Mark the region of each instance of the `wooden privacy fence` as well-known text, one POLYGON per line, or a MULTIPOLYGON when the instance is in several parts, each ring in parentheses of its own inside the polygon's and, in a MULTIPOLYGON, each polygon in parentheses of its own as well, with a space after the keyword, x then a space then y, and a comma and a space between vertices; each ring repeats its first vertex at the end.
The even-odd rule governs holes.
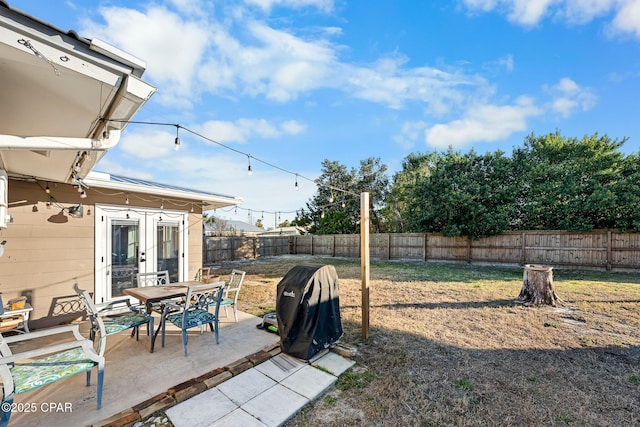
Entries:
MULTIPOLYGON (((370 234, 370 258, 382 260, 420 260, 457 261, 471 263, 542 264, 554 266, 599 268, 604 269, 640 269, 640 233, 621 233, 605 230, 586 233, 557 231, 534 231, 510 232, 495 236, 474 240, 463 237, 447 237, 433 233, 370 234)), ((203 248, 203 260, 205 264, 214 264, 232 260, 247 259, 288 254, 302 254, 335 257, 360 258, 360 236, 356 234, 344 235, 313 235, 266 237, 205 237, 203 248)))

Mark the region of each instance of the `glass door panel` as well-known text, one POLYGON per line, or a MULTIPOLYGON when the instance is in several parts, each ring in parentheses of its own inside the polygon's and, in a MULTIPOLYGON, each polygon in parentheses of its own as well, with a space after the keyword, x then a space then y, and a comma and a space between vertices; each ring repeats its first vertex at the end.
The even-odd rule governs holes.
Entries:
POLYGON ((180 251, 179 236, 179 228, 178 224, 162 223, 157 223, 156 228, 157 258, 157 271, 169 270, 169 277, 171 282, 179 282, 179 255, 180 251))
POLYGON ((140 246, 140 230, 139 221, 128 219, 112 219, 111 224, 111 270, 110 274, 111 280, 110 289, 111 287, 110 298, 124 295, 122 290, 126 288, 135 286, 136 282, 136 275, 139 270, 138 265, 140 246))

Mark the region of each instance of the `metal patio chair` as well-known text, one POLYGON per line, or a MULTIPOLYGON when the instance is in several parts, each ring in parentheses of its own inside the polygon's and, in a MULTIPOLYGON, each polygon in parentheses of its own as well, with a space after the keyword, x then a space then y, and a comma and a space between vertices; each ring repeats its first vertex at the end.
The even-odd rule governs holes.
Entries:
MULTIPOLYGON (((77 324, 45 329, 39 331, 5 337, 0 334, 0 376, 2 380, 3 396, 1 407, 0 427, 6 427, 9 422, 14 396, 52 383, 82 372, 86 372, 86 385, 90 387, 92 370, 95 366, 98 372, 97 391, 97 409, 101 409, 105 359, 103 355, 97 353, 92 342, 81 335, 77 324), (50 344, 27 351, 14 354, 8 345, 48 337, 65 334, 68 338, 70 332, 74 337, 58 344, 50 344)), ((49 339, 45 338, 45 342, 50 343, 49 339)))
POLYGON ((139 326, 147 324, 147 335, 153 334, 154 318, 143 306, 132 306, 127 298, 119 299, 103 304, 95 304, 89 292, 81 289, 76 285, 74 287, 87 314, 90 320, 91 325, 90 334, 90 340, 95 341, 96 336, 99 336, 98 347, 98 353, 103 356, 106 346, 106 340, 107 336, 132 328, 131 336, 136 336, 137 341, 139 338, 139 326))
POLYGON ((162 338, 162 348, 165 344, 165 335, 166 323, 169 322, 180 328, 182 336, 182 341, 184 349, 184 355, 187 356, 188 348, 188 329, 199 327, 208 324, 213 332, 215 332, 216 344, 219 344, 219 310, 223 292, 224 282, 208 283, 189 286, 186 298, 184 302, 166 302, 161 320, 162 338), (209 311, 209 306, 215 307, 214 314, 209 311))
POLYGON ((228 307, 233 307, 235 322, 238 322, 237 311, 237 304, 238 298, 244 279, 246 272, 234 269, 231 273, 229 280, 225 285, 223 293, 223 299, 221 303, 225 311, 225 317, 228 317, 228 307))

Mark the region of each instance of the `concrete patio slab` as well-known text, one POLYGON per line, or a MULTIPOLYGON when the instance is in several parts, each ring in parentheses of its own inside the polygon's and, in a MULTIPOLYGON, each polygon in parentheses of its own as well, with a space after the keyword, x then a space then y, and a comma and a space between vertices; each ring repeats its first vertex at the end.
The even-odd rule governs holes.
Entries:
POLYGON ((181 403, 166 410, 166 414, 172 421, 175 427, 206 427, 210 425, 212 421, 219 420, 237 409, 237 405, 233 402, 216 388, 213 388, 197 395, 181 403))
POLYGON ((240 406, 267 390, 274 386, 277 382, 255 369, 250 369, 226 381, 216 388, 237 405, 240 406))
POLYGON ((263 423, 254 417, 243 410, 238 408, 231 413, 227 415, 219 420, 211 424, 210 427, 267 427, 267 425, 263 423))
POLYGON ((323 394, 328 389, 334 385, 338 377, 355 363, 339 355, 330 352, 321 356, 311 364, 281 353, 229 379, 215 388, 174 406, 165 412, 176 427, 191 426, 267 426, 272 427, 279 426, 292 417, 306 405, 323 394), (197 409, 206 406, 214 406, 219 404, 222 408, 218 411, 197 409), (328 366, 339 374, 337 375, 327 372, 319 366, 328 366), (230 410, 229 404, 238 406, 230 410))
POLYGON ((279 382, 283 380, 293 373, 307 365, 304 362, 281 353, 269 360, 257 366, 256 369, 275 381, 279 382))
POLYGON ((310 401, 303 396, 277 383, 276 385, 264 393, 259 395, 242 406, 241 409, 245 411, 269 427, 278 427, 295 414, 306 405, 310 401))
POLYGON ((307 365, 284 379, 281 383, 282 385, 303 396, 309 400, 313 400, 336 382, 337 377, 314 367, 309 365, 307 365))
MULTIPOLYGON (((27 393, 17 395, 15 399, 16 407, 37 409, 33 411, 13 412, 9 425, 18 426, 67 425, 81 426, 90 425, 104 425, 103 421, 122 413, 127 414, 135 406, 144 402, 152 402, 160 408, 176 402, 166 393, 169 389, 226 366, 269 347, 278 346, 279 336, 256 329, 261 319, 238 311, 239 321, 221 321, 220 344, 215 344, 215 335, 210 332, 201 333, 196 329, 189 332, 189 355, 185 358, 179 332, 173 329, 168 332, 165 347, 161 347, 158 337, 154 354, 149 352, 149 339, 141 329, 139 342, 127 331, 107 337, 105 375, 103 391, 103 406, 101 410, 96 410, 96 373, 92 374, 92 383, 88 388, 85 384, 86 376, 76 375, 27 393)), ((80 330, 88 337, 88 329, 84 323, 80 330)), ((149 411, 157 406, 151 405, 149 411)))
POLYGON ((317 360, 312 363, 313 366, 316 366, 336 376, 340 376, 355 364, 355 361, 348 359, 337 354, 332 352, 329 352, 317 360))

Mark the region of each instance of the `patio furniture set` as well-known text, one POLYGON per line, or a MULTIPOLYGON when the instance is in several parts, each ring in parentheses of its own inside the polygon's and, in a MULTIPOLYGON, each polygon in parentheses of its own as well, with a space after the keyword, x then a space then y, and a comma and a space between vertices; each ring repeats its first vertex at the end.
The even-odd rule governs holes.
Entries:
POLYGON ((78 324, 50 328, 30 333, 27 326, 16 335, 4 336, 0 332, 0 375, 3 385, 3 397, 1 405, 0 427, 8 425, 12 410, 18 409, 14 401, 14 396, 82 372, 86 372, 86 386, 90 385, 92 371, 94 367, 98 370, 97 393, 97 409, 101 408, 107 336, 131 329, 131 337, 139 338, 139 327, 145 325, 150 339, 150 352, 154 353, 154 343, 158 334, 162 333, 162 348, 165 344, 166 323, 170 323, 180 329, 185 356, 188 356, 188 329, 199 328, 201 333, 208 324, 219 344, 219 311, 222 306, 228 318, 228 308, 233 308, 235 321, 237 322, 237 300, 245 275, 243 271, 233 270, 227 282, 211 276, 209 268, 202 268, 197 273, 196 280, 170 284, 168 271, 137 274, 138 287, 125 289, 124 294, 139 300, 135 305, 127 296, 101 304, 94 303, 90 292, 74 286, 90 322, 89 339, 85 338, 80 332, 78 324), (51 345, 36 345, 35 349, 14 354, 9 345, 53 336, 64 336, 68 341, 51 345), (154 313, 160 316, 160 323, 154 331, 154 313))

